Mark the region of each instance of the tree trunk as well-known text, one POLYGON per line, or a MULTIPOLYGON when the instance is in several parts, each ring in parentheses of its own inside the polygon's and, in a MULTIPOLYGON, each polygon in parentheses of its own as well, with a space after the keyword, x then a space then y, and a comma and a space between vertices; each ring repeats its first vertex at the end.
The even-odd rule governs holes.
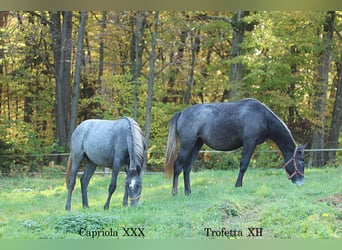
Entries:
MULTIPOLYGON (((336 94, 331 123, 330 129, 327 146, 329 148, 334 149, 338 148, 338 143, 342 127, 342 52, 340 55, 340 61, 336 63, 337 75, 337 79, 336 94)), ((328 161, 334 162, 336 158, 336 151, 329 151, 326 153, 326 157, 325 162, 330 162, 328 161)))
MULTIPOLYGON (((296 108, 294 104, 291 104, 291 105, 289 108, 288 124, 290 128, 294 126, 295 122, 295 112, 296 108)), ((288 93, 289 97, 293 100, 293 103, 295 103, 295 88, 296 82, 291 82, 289 86, 288 93)), ((294 60, 290 66, 291 70, 291 74, 293 74, 294 75, 298 73, 297 64, 294 60)), ((294 44, 292 47, 291 45, 290 52, 292 57, 296 57, 298 52, 296 47, 294 44)))
POLYGON ((70 133, 69 138, 71 137, 71 133, 73 132, 76 127, 78 112, 78 105, 80 93, 80 89, 81 69, 82 61, 84 46, 84 36, 87 13, 86 11, 82 11, 81 13, 80 20, 80 24, 78 32, 78 39, 77 50, 76 61, 74 77, 74 82, 73 93, 71 110, 70 127, 70 133))
POLYGON ((138 94, 139 78, 141 74, 142 62, 142 56, 144 47, 144 43, 143 36, 146 26, 146 15, 145 11, 137 11, 135 17, 135 27, 134 31, 132 35, 131 46, 131 73, 133 77, 134 89, 134 119, 137 120, 138 116, 138 94))
MULTIPOLYGON (((5 73, 4 69, 3 60, 5 57, 4 53, 4 49, 3 47, 4 45, 2 39, 0 39, 0 47, 1 45, 0 54, 0 77, 1 77, 6 74, 5 73)), ((7 21, 8 11, 0 11, 0 28, 4 27, 7 25, 7 21)), ((3 93, 2 84, 0 84, 0 114, 2 114, 2 95, 3 93)), ((2 32, 0 29, 0 36, 2 32)))
POLYGON ((147 151, 149 146, 150 132, 151 117, 152 105, 153 94, 154 76, 154 72, 156 56, 156 50, 158 33, 159 11, 155 11, 154 22, 154 29, 152 33, 151 49, 150 58, 150 65, 148 83, 148 96, 146 110, 145 132, 146 151, 144 153, 145 157, 144 158, 145 160, 143 169, 146 170, 147 162, 147 151))
MULTIPOLYGON (((245 17, 249 15, 249 11, 238 11, 234 16, 231 24, 233 29, 232 44, 230 54, 230 59, 236 58, 244 53, 241 47, 244 39, 245 29, 246 24, 243 19, 245 17)), ((223 99, 227 99, 238 98, 238 89, 242 82, 243 77, 245 73, 245 65, 240 62, 233 62, 230 64, 229 79, 231 86, 229 90, 224 93, 223 99)))
POLYGON ((57 11, 53 11, 51 14, 50 29, 52 37, 52 45, 54 56, 54 71, 56 82, 56 101, 55 105, 56 123, 56 138, 59 145, 65 149, 67 149, 68 145, 70 105, 70 94, 71 90, 70 83, 71 55, 72 47, 72 19, 73 15, 71 11, 67 11, 63 12, 63 23, 61 26, 61 12, 57 11))
POLYGON ((181 68, 183 64, 184 53, 186 44, 186 40, 189 33, 187 29, 181 31, 179 38, 179 45, 177 50, 177 54, 175 56, 175 53, 171 50, 169 58, 170 66, 170 70, 168 80, 167 94, 165 98, 163 98, 163 102, 165 103, 169 102, 176 103, 180 103, 182 97, 179 93, 179 91, 175 85, 181 71, 181 68), (180 96, 181 98, 178 97, 180 96))
POLYGON ((103 75, 104 65, 104 37, 106 25, 107 19, 107 13, 108 12, 104 11, 102 13, 101 28, 100 35, 100 39, 99 58, 99 65, 98 80, 99 88, 101 88, 102 79, 101 81, 101 79, 103 75))
MULTIPOLYGON (((323 26, 322 43, 322 49, 318 60, 318 64, 315 91, 316 89, 314 104, 314 110, 316 114, 317 119, 315 122, 315 126, 312 137, 311 149, 324 149, 325 126, 326 121, 325 117, 326 113, 326 104, 328 85, 328 79, 331 60, 332 54, 332 41, 334 26, 335 12, 333 11, 331 12, 327 12, 326 16, 326 20, 323 26)), ((311 152, 309 161, 312 166, 320 167, 324 165, 325 162, 324 157, 324 151, 315 151, 315 150, 311 152)))
POLYGON ((192 31, 190 31, 191 39, 191 58, 190 67, 189 78, 187 82, 187 89, 185 94, 184 103, 188 105, 189 105, 191 97, 191 89, 194 83, 194 79, 193 81, 194 76, 195 64, 196 54, 198 53, 200 45, 200 37, 199 32, 196 36, 192 31))

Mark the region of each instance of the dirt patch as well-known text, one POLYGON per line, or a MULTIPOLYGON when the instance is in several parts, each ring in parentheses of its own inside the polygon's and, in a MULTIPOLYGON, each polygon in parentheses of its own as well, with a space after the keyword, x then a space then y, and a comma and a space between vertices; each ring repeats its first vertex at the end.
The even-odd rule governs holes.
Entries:
POLYGON ((320 202, 325 203, 329 206, 336 208, 341 211, 342 211, 342 193, 337 193, 339 194, 335 194, 335 195, 322 198, 319 199, 314 201, 314 203, 316 203, 320 202))

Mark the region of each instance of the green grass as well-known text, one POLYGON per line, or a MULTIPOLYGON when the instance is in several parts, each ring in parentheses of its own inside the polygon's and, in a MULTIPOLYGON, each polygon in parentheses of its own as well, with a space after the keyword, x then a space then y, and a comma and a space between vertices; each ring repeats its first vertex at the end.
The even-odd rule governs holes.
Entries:
MULTIPOLYGON (((88 231, 112 231, 118 234, 111 237, 124 239, 124 228, 143 228, 144 239, 172 239, 176 238, 187 239, 248 238, 249 228, 262 228, 262 238, 296 239, 301 238, 321 238, 326 239, 341 238, 342 218, 342 168, 307 169, 305 184, 299 187, 293 185, 286 177, 284 171, 277 169, 264 170, 251 168, 246 172, 243 188, 235 188, 234 184, 239 170, 227 171, 204 171, 191 174, 192 194, 186 197, 183 192, 183 181, 181 175, 178 197, 171 196, 171 180, 165 179, 163 174, 144 175, 142 196, 139 207, 127 208, 122 206, 124 175, 119 175, 118 188, 112 198, 109 211, 102 211, 106 199, 110 176, 95 176, 90 182, 88 193, 90 209, 83 209, 81 203, 80 185, 78 180, 72 199, 72 209, 70 213, 64 210, 66 195, 65 182, 63 178, 54 178, 50 179, 22 177, 18 178, 0 178, 0 238, 5 239, 69 239, 90 238, 79 236, 79 230, 86 227, 88 231), (242 236, 234 233, 229 236, 206 235, 205 228, 221 231, 222 228, 238 232, 242 232, 242 236)), ((99 238, 110 238, 108 235, 99 238)))

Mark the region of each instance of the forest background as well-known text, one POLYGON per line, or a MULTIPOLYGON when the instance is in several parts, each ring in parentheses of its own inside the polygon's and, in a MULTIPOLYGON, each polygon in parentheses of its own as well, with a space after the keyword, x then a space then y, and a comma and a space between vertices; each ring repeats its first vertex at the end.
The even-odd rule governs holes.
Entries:
MULTIPOLYGON (((71 133, 81 121, 92 118, 115 119, 125 116, 133 117, 143 128, 148 146, 148 156, 147 171, 159 171, 163 169, 165 147, 170 119, 175 112, 195 103, 233 101, 247 97, 256 98, 268 105, 289 127, 298 143, 308 143, 309 152, 306 158, 308 165, 320 167, 328 163, 339 165, 341 157, 336 150, 326 151, 320 149, 337 149, 341 142, 342 110, 342 11, 289 11, 285 12, 251 11, 222 12, 216 11, 49 11, 0 11, 0 165, 2 173, 25 171, 39 171, 52 160, 58 164, 66 161, 71 133)), ((224 168, 238 166, 239 155, 215 154, 205 153, 200 155, 197 167, 224 168)), ((274 166, 276 160, 283 161, 280 154, 266 154, 275 146, 270 143, 262 146, 257 155, 259 166, 274 166)))

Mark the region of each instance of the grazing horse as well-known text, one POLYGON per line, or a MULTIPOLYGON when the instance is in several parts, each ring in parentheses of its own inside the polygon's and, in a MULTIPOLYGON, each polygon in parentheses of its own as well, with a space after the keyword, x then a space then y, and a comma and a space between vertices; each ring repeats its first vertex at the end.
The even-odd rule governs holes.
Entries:
POLYGON ((172 194, 176 195, 178 191, 178 177, 183 169, 184 175, 184 180, 185 194, 191 194, 190 181, 190 171, 200 149, 204 143, 215 150, 228 151, 243 147, 239 174, 235 186, 240 187, 251 157, 257 145, 262 143, 269 139, 274 141, 282 152, 285 162, 283 166, 288 178, 294 183, 300 185, 304 183, 304 166, 303 151, 305 146, 296 147, 296 144, 290 131, 281 119, 272 112, 267 106, 255 99, 244 99, 237 102, 197 104, 187 108, 182 111, 175 114, 171 119, 166 152, 166 162, 165 169, 166 175, 170 177, 173 175, 173 185, 172 194), (177 156, 177 149, 178 139, 180 142, 180 150, 177 156))
POLYGON ((86 159, 86 168, 81 178, 81 186, 83 207, 88 207, 87 189, 89 182, 95 171, 97 165, 112 167, 112 175, 111 182, 108 189, 108 197, 104 207, 106 211, 109 207, 111 197, 116 188, 117 178, 121 166, 127 163, 126 172, 127 173, 123 205, 127 206, 128 202, 127 200, 129 195, 131 205, 136 205, 141 196, 142 184, 141 172, 144 160, 145 141, 141 129, 137 123, 132 119, 125 117, 118 120, 100 120, 92 119, 84 121, 76 128, 71 137, 71 153, 69 157, 68 170, 66 178, 66 183, 68 190, 68 195, 65 208, 69 211, 71 208, 71 197, 75 185, 77 172, 83 159, 86 159))

